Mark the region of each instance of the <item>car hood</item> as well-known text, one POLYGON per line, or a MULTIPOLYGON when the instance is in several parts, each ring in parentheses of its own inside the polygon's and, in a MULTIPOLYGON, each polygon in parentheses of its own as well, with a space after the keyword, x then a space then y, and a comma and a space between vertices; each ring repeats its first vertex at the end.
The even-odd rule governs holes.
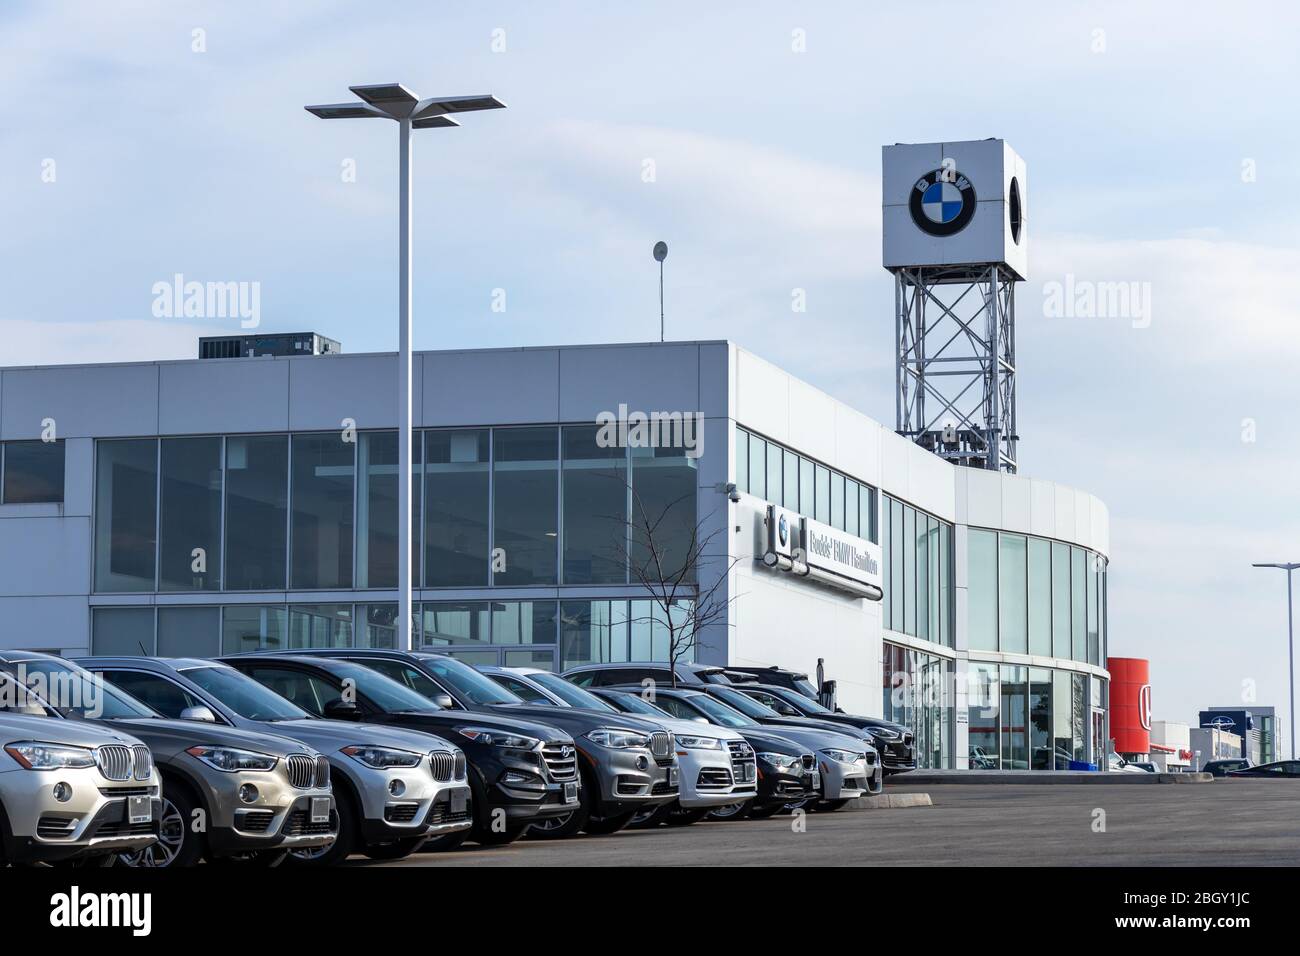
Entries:
POLYGON ((573 744, 572 734, 552 724, 544 723, 523 717, 506 716, 502 714, 457 710, 437 711, 397 712, 383 715, 381 719, 383 724, 442 736, 458 745, 463 746, 458 735, 454 733, 456 728, 475 726, 534 737, 546 741, 573 744))
POLYGON ((187 721, 151 718, 102 720, 98 723, 137 737, 150 747, 157 756, 175 753, 197 745, 226 746, 247 749, 279 757, 295 753, 307 753, 315 757, 314 748, 286 735, 262 733, 199 721, 187 721))
POLYGON ((817 731, 844 737, 848 737, 856 741, 864 742, 865 732, 846 724, 840 724, 813 718, 780 717, 763 720, 763 725, 777 728, 776 734, 796 739, 790 731, 817 731))
POLYGON ((133 745, 143 742, 139 737, 103 724, 48 716, 43 717, 13 714, 0 715, 0 745, 26 740, 83 747, 94 747, 117 743, 133 745))
POLYGON ((303 718, 293 720, 257 722, 259 731, 301 741, 331 757, 345 746, 377 745, 421 753, 439 749, 452 749, 455 745, 441 735, 415 730, 408 730, 371 723, 328 719, 303 718))
POLYGON ((636 731, 647 734, 667 729, 659 720, 634 715, 569 707, 522 704, 494 705, 492 712, 496 714, 517 714, 563 728, 577 735, 602 727, 612 727, 636 731))
POLYGON ((805 753, 814 752, 816 748, 799 743, 787 737, 753 730, 746 728, 740 732, 749 744, 757 751, 769 751, 789 755, 801 755, 805 753))
POLYGON ((804 728, 789 726, 781 726, 776 734, 814 752, 829 748, 843 749, 855 752, 864 751, 868 745, 861 738, 843 733, 816 727, 804 728))

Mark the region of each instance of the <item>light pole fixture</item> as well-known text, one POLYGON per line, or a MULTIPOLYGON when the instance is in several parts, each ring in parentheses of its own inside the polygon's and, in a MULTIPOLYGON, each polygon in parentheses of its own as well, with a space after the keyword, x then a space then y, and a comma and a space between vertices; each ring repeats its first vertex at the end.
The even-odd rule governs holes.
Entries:
POLYGON ((664 307, 663 284, 663 265, 668 253, 668 245, 662 240, 655 243, 652 252, 654 258, 659 264, 659 294, 661 318, 661 344, 664 340, 664 307))
POLYGON ((459 126, 452 114, 502 108, 506 105, 492 95, 420 98, 399 83, 349 87, 362 102, 306 106, 307 111, 322 119, 378 118, 396 120, 399 125, 399 321, 398 344, 399 362, 398 383, 398 594, 397 636, 399 649, 413 649, 412 618, 411 504, 412 408, 411 150, 410 137, 412 129, 445 128, 459 126))
POLYGON ((1286 571, 1288 607, 1288 635, 1289 663, 1288 672, 1290 693, 1289 708, 1290 737, 1289 741, 1291 760, 1296 758, 1295 715, 1295 685, 1292 574, 1299 567, 1300 563, 1254 563, 1253 567, 1279 569, 1286 571))

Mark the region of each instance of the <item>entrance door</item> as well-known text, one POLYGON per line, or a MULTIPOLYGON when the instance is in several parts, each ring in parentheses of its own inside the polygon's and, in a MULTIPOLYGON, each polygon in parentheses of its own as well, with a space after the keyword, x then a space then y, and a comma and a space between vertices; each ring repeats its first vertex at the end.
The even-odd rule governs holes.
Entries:
POLYGON ((485 646, 480 644, 475 646, 438 648, 439 653, 445 653, 473 666, 530 667, 555 671, 556 645, 500 646, 485 646))

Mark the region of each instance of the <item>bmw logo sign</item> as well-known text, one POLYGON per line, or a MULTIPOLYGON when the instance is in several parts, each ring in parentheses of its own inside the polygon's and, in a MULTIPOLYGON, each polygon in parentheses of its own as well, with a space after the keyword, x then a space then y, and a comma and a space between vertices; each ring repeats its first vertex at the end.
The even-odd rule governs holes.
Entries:
POLYGON ((784 547, 788 542, 789 529, 786 516, 782 515, 779 520, 778 525, 778 532, 780 544, 784 547))
POLYGON ((977 199, 973 185, 968 178, 949 167, 933 170, 917 180, 910 194, 909 207, 911 215, 918 228, 931 236, 944 237, 954 235, 965 227, 974 215, 977 199))

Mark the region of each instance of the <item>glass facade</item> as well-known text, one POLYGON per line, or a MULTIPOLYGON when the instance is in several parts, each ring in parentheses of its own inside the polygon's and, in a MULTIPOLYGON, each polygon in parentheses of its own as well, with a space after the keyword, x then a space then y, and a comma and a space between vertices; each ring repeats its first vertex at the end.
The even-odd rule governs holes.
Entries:
POLYGON ((968 583, 968 646, 969 650, 1052 656, 1103 667, 1105 658, 1105 558, 1082 548, 1035 537, 973 528, 967 532, 968 583))
POLYGON ((883 559, 882 566, 883 585, 882 620, 884 628, 952 647, 954 640, 952 616, 955 605, 952 565, 953 526, 885 494, 882 516, 883 559))
POLYGON ((736 483, 739 490, 797 512, 802 515, 879 544, 877 513, 878 493, 876 488, 811 460, 745 429, 737 427, 735 431, 736 445, 736 483))
POLYGON ((951 737, 953 722, 953 664, 948 659, 884 641, 882 659, 883 691, 883 716, 906 726, 913 730, 918 768, 947 769, 951 767, 951 737))
POLYGON ((65 447, 62 440, 48 441, 34 440, 0 443, 0 503, 8 504, 58 503, 64 501, 65 459, 65 447))
POLYGON ((95 590, 102 592, 154 591, 156 563, 158 442, 154 440, 99 441, 97 451, 95 497, 95 590))
POLYGON ((219 590, 222 563, 221 546, 221 438, 181 438, 161 440, 160 446, 159 555, 159 589, 164 591, 219 590))
POLYGON ((968 744, 968 760, 970 769, 999 769, 1068 770, 1072 762, 1096 764, 1104 746, 1104 712, 1088 703, 1105 695, 1105 681, 1082 673, 1053 669, 971 661, 966 676, 968 744), (1088 740, 1090 713, 1093 724, 1093 740, 1088 740))

